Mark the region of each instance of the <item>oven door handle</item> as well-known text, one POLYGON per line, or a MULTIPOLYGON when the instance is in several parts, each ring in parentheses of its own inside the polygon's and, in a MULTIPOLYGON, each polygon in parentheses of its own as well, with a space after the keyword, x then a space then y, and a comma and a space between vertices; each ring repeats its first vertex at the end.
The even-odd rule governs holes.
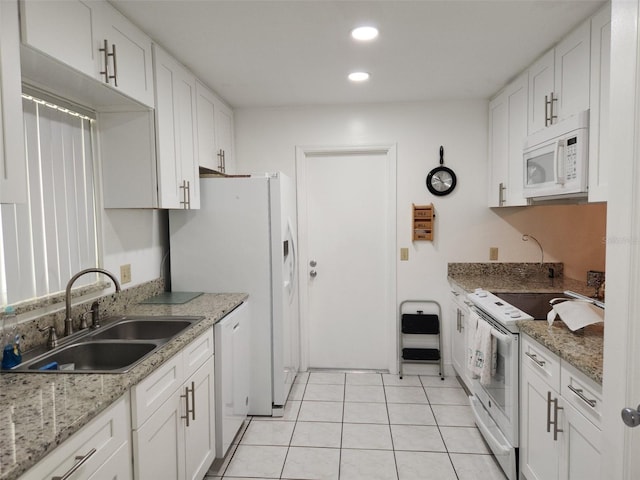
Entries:
POLYGON ((513 341, 513 337, 510 335, 506 335, 500 332, 494 328, 492 328, 491 331, 491 335, 495 337, 500 341, 503 341, 507 343, 511 343, 513 341))

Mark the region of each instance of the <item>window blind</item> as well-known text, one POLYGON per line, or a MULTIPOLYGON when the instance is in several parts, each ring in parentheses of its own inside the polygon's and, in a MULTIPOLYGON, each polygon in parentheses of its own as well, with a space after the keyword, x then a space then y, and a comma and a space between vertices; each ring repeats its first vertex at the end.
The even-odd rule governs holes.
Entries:
MULTIPOLYGON (((2 304, 11 304, 59 292, 65 289, 67 281, 80 270, 98 265, 95 188, 91 133, 93 120, 66 108, 25 95, 23 99, 24 123, 28 181, 28 203, 12 205, 8 204, 0 206, 0 238, 2 245, 0 252, 0 300, 2 304)), ((88 275, 77 280, 79 286, 97 281, 95 276, 88 275)))

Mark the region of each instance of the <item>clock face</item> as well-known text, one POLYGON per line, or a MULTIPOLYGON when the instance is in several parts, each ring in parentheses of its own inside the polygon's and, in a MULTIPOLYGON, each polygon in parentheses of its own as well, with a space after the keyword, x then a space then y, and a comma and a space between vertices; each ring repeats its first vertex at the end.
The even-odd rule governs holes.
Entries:
POLYGON ((455 187, 457 182, 455 173, 450 169, 443 166, 434 168, 428 175, 426 181, 427 187, 432 194, 440 196, 446 195, 452 192, 455 187))

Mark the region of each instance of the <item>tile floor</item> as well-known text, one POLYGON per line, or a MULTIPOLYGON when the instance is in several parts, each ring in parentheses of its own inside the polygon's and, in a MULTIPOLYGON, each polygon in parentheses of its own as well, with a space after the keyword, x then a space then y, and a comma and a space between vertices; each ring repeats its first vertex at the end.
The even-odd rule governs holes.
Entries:
POLYGON ((224 460, 215 462, 205 479, 385 480, 505 480, 504 476, 475 426, 467 398, 455 377, 448 377, 443 381, 437 376, 405 376, 401 381, 397 375, 366 373, 332 373, 313 372, 298 375, 282 418, 253 417, 247 422, 224 460))

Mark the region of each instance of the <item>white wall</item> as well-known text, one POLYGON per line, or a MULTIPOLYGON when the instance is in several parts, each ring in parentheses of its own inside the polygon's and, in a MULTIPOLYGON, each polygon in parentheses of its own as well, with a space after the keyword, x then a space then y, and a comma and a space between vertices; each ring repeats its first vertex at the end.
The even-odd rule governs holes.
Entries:
POLYGON ((103 220, 103 260, 104 268, 114 273, 120 278, 120 265, 131 264, 132 282, 121 286, 126 288, 156 279, 161 276, 160 270, 163 255, 166 250, 168 226, 167 215, 166 211, 156 210, 112 209, 105 209, 102 214, 103 220))
MULTIPOLYGON (((236 155, 238 172, 282 171, 295 179, 295 146, 342 146, 397 143, 398 160, 397 171, 397 247, 409 247, 409 261, 397 263, 397 300, 421 298, 432 298, 440 301, 446 310, 449 288, 446 278, 448 262, 488 262, 489 247, 498 246, 500 250, 500 261, 540 261, 539 249, 522 241, 523 225, 537 228, 529 232, 534 235, 545 226, 541 218, 558 215, 556 238, 565 239, 583 234, 578 228, 564 230, 562 216, 568 214, 553 207, 526 209, 490 210, 487 206, 487 101, 468 100, 402 104, 355 105, 328 107, 255 109, 235 110, 236 155), (445 165, 457 172, 458 184, 454 192, 446 197, 434 197, 427 190, 425 180, 429 170, 438 165, 440 144, 445 148, 445 165), (436 211, 434 242, 411 242, 411 204, 433 203, 436 211), (519 212, 516 222, 510 222, 509 213, 519 212)), ((563 261, 549 248, 544 261, 563 261)), ((554 237, 547 232, 545 240, 552 244, 554 237)), ((362 180, 366 181, 368 172, 362 171, 362 180)), ((445 361, 449 363, 449 353, 445 350, 445 361)), ((602 235, 596 239, 601 243, 602 235)))

